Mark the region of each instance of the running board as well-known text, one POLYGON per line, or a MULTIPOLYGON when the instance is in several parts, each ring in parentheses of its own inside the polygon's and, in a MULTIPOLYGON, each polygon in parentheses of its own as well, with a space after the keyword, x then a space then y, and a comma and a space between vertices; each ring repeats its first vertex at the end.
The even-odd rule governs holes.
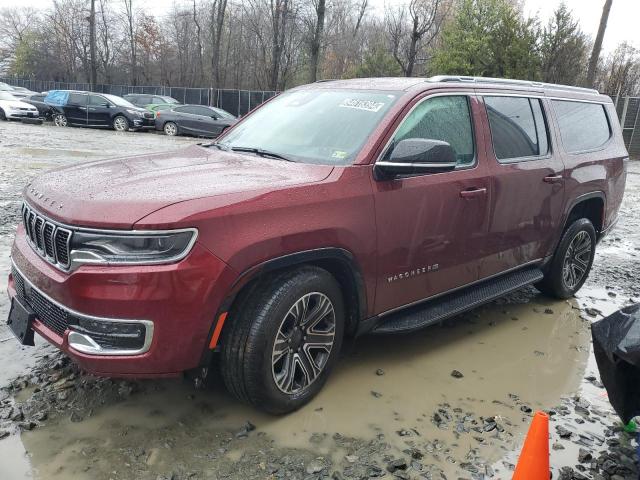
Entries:
POLYGON ((377 334, 403 333, 418 330, 477 307, 494 300, 509 293, 539 281, 544 277, 542 271, 535 266, 523 269, 496 277, 425 302, 384 316, 380 318, 380 323, 373 329, 372 333, 377 334))

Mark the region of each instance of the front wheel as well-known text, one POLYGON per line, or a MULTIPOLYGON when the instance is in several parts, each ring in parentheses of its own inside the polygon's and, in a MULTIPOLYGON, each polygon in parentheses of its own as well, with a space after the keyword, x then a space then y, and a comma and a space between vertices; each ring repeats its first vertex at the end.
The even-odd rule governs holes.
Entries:
POLYGON ((113 129, 120 132, 125 132, 129 130, 129 122, 127 118, 121 115, 119 115, 114 118, 113 123, 113 129))
POLYGON ((549 268, 542 281, 535 285, 542 293, 562 299, 570 298, 584 285, 593 263, 595 253, 596 239, 595 229, 591 221, 585 218, 580 218, 567 227, 557 248, 549 268))
POLYGON ((222 340, 222 356, 221 360, 222 376, 229 391, 240 400, 273 414, 282 414, 298 409, 312 399, 324 385, 337 359, 341 347, 344 328, 344 304, 339 284, 328 271, 315 267, 304 267, 262 280, 245 297, 238 300, 238 309, 232 309, 226 324, 222 340))
POLYGON ((53 121, 56 126, 61 127, 65 127, 69 124, 68 123, 66 116, 62 114, 54 114, 53 117, 53 121))
POLYGON ((5 121, 7 121, 7 118, 5 113, 3 109, 0 108, 0 120, 5 121))

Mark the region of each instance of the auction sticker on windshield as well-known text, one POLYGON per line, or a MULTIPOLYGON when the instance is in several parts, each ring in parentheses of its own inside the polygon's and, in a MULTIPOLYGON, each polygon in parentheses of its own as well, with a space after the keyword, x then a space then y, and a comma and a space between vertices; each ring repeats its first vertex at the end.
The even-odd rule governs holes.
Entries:
POLYGON ((366 111, 377 112, 384 106, 384 102, 376 102, 368 100, 346 99, 338 106, 346 108, 353 108, 366 111))

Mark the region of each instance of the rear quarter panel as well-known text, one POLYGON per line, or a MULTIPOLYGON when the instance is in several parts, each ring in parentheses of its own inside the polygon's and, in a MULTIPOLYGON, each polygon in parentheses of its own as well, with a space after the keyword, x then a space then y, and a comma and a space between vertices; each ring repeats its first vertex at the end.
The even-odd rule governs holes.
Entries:
MULTIPOLYGON (((587 195, 600 192, 604 197, 604 214, 602 230, 608 229, 616 222, 619 208, 623 197, 626 180, 626 163, 628 156, 623 140, 615 109, 612 103, 607 103, 605 107, 611 128, 611 137, 603 147, 593 151, 574 153, 568 153, 562 144, 560 132, 558 130, 558 138, 563 154, 563 159, 566 171, 565 176, 565 216, 569 215, 571 209, 580 198, 587 195)), ((553 109, 551 107, 552 115, 557 128, 557 123, 553 109)))

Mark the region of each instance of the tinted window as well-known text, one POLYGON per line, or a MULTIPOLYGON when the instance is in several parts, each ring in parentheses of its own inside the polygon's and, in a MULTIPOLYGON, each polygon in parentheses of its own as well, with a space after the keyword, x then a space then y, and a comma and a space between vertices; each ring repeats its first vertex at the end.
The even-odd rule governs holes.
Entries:
POLYGON ((32 95, 30 98, 31 100, 36 101, 40 101, 40 102, 44 101, 44 95, 32 95))
MULTIPOLYGON (((455 151, 458 165, 469 165, 473 163, 474 155, 474 146, 473 135, 468 98, 464 96, 442 96, 428 99, 419 104, 402 123, 393 140, 393 144, 405 139, 417 138, 447 141, 455 151)), ((389 148, 387 155, 392 152, 389 148)))
POLYGON ((553 103, 557 118, 562 139, 565 149, 569 152, 576 152, 590 150, 600 147, 610 138, 611 134, 610 128, 604 108, 601 104, 554 100, 553 103))
POLYGON ((546 124, 539 99, 514 97, 485 97, 495 155, 498 160, 503 160, 546 155, 549 151, 546 124))
POLYGON ((179 107, 174 109, 176 112, 194 114, 200 114, 197 106, 182 106, 184 107, 179 107))
POLYGON ((104 97, 96 95, 89 95, 89 102, 88 100, 89 105, 98 106, 102 106, 105 104, 109 103, 104 97))
POLYGON ((82 105, 85 105, 87 101, 87 96, 88 95, 84 94, 71 93, 70 95, 69 93, 68 104, 82 105))

